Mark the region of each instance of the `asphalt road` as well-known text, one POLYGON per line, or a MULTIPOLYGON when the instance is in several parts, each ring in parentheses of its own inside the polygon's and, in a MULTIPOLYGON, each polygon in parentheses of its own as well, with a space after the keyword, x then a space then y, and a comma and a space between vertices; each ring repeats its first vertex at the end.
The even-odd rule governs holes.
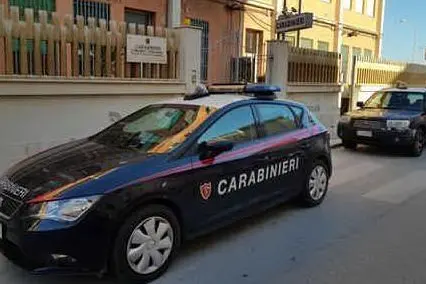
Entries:
MULTIPOLYGON (((185 247, 168 272, 156 284, 194 283, 207 284, 266 283, 270 284, 295 283, 426 283, 426 227, 425 223, 426 209, 426 154, 420 158, 411 158, 398 154, 391 154, 363 146, 356 153, 339 148, 333 151, 334 173, 328 197, 321 207, 310 209, 302 209, 290 204, 281 206, 202 238, 185 247)), ((77 282, 81 284, 98 283, 110 283, 109 279, 99 280, 93 277, 64 277, 32 276, 15 267, 0 256, 0 283, 23 284, 52 284, 56 283, 69 284, 77 282)))

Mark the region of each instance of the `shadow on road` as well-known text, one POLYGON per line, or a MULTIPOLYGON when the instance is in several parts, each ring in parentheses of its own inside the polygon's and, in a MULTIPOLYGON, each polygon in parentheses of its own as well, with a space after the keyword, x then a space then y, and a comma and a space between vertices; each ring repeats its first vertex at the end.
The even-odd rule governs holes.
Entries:
MULTIPOLYGON (((189 243, 184 244, 179 255, 170 269, 174 268, 179 269, 179 263, 183 263, 188 258, 196 258, 198 254, 202 254, 216 245, 237 239, 250 231, 270 223, 274 224, 280 219, 289 217, 294 210, 304 210, 292 203, 286 203, 267 210, 263 212, 236 222, 231 225, 217 230, 212 233, 202 236, 189 243)), ((112 284, 119 283, 113 277, 108 275, 100 279, 94 275, 33 275, 15 266, 8 261, 2 269, 0 266, 0 283, 27 284, 27 283, 36 284, 73 284, 77 283, 82 284, 112 284)))
MULTIPOLYGON (((174 265, 171 267, 170 272, 175 272, 182 268, 184 268, 188 265, 188 261, 195 260, 199 257, 209 252, 217 252, 214 247, 225 247, 225 244, 234 242, 238 240, 245 242, 240 239, 256 234, 254 230, 261 230, 265 227, 276 224, 284 219, 290 218, 290 216, 300 210, 305 210, 293 202, 289 202, 269 209, 265 211, 231 224, 206 235, 200 237, 184 245, 181 250, 179 257, 175 261, 174 265)), ((247 247, 247 251, 252 248, 247 247)))
POLYGON ((407 149, 400 147, 379 147, 371 146, 359 145, 356 150, 345 150, 347 151, 355 153, 359 153, 360 155, 367 156, 373 156, 387 158, 405 158, 409 157, 409 153, 408 153, 407 149))

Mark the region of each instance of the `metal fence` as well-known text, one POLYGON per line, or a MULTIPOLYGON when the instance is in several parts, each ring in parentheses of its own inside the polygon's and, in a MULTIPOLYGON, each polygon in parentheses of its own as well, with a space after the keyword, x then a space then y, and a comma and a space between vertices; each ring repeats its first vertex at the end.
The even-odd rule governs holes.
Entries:
POLYGON ((191 26, 197 27, 201 28, 201 55, 200 78, 202 82, 206 82, 208 80, 209 54, 209 23, 200 19, 191 19, 190 22, 191 26))
POLYGON ((289 46, 288 71, 288 82, 295 83, 338 83, 340 78, 339 74, 340 66, 340 58, 339 53, 293 47, 289 46))
POLYGON ((243 53, 242 50, 245 50, 245 46, 240 46, 240 40, 237 38, 241 36, 241 31, 227 32, 226 35, 216 42, 211 42, 207 51, 208 57, 212 59, 209 63, 209 82, 216 83, 243 82, 253 83, 258 82, 264 82, 265 78, 267 58, 266 55, 266 44, 265 42, 263 50, 255 53, 243 53))
POLYGON ((426 65, 414 64, 392 61, 383 59, 363 58, 357 58, 355 66, 355 77, 354 75, 355 84, 362 85, 391 85, 395 84, 399 81, 403 81, 409 85, 415 85, 426 86, 426 65))
POLYGON ((178 78, 178 33, 174 30, 158 27, 130 24, 123 22, 107 21, 103 19, 87 18, 87 25, 84 16, 66 16, 62 24, 54 11, 49 16, 48 12, 40 10, 36 22, 34 18, 34 13, 32 9, 25 9, 25 19, 21 21, 19 8, 0 5, 0 75, 39 75, 73 77, 107 77, 130 78, 168 78, 173 79, 178 78), (167 41, 167 64, 145 64, 126 63, 126 34, 135 34, 165 37, 167 41))

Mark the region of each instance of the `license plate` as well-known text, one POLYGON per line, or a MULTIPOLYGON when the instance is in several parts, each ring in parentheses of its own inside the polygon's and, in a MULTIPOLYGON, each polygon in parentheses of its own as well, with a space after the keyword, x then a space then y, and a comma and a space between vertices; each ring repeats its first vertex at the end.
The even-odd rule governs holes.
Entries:
POLYGON ((357 130, 357 136, 368 137, 373 137, 372 131, 363 131, 359 130, 358 132, 357 130))

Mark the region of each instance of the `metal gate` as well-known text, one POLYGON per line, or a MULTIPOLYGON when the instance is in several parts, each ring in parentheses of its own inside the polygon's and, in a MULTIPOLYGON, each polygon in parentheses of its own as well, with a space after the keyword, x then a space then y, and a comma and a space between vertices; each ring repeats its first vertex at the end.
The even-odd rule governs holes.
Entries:
POLYGON ((208 61, 209 53, 209 23, 206 21, 199 19, 190 19, 191 23, 191 26, 200 27, 202 32, 201 41, 201 56, 200 77, 202 83, 207 82, 208 78, 208 74, 209 60, 208 61))

